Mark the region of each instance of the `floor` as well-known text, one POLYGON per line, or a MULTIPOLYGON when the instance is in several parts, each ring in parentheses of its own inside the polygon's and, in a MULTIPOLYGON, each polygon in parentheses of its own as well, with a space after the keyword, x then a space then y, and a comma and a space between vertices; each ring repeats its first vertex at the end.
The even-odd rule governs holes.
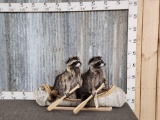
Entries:
POLYGON ((97 112, 81 111, 76 115, 72 112, 74 111, 56 111, 54 110, 50 112, 45 109, 48 107, 41 107, 34 101, 15 100, 0 100, 0 120, 67 120, 65 119, 70 120, 138 120, 132 111, 129 107, 127 103, 124 104, 123 107, 119 108, 113 108, 113 110, 108 112, 97 112))

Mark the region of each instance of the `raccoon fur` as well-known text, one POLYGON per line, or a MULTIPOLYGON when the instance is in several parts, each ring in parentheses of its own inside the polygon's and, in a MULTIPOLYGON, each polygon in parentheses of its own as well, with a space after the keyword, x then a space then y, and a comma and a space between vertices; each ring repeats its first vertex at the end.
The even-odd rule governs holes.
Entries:
MULTIPOLYGON (((93 94, 94 96, 95 94, 95 90, 99 88, 104 81, 106 84, 106 79, 103 72, 102 67, 103 67, 107 64, 103 62, 105 61, 103 61, 101 56, 97 56, 95 57, 94 57, 90 59, 88 65, 89 63, 89 70, 85 73, 82 75, 83 80, 82 89, 82 101, 89 97, 89 95, 93 94)), ((99 93, 102 92, 101 90, 99 93)), ((105 87, 104 89, 106 89, 105 87)))
POLYGON ((55 99, 57 95, 58 95, 62 96, 67 95, 68 98, 73 99, 79 98, 78 91, 80 90, 77 90, 71 94, 68 94, 71 89, 73 89, 78 83, 81 87, 82 83, 81 72, 80 68, 82 64, 79 58, 80 57, 70 57, 66 63, 67 66, 65 71, 61 74, 56 77, 54 86, 53 87, 52 93, 49 95, 51 96, 50 99, 51 102, 51 98, 55 99), (58 93, 56 92, 54 91, 58 91, 58 93))

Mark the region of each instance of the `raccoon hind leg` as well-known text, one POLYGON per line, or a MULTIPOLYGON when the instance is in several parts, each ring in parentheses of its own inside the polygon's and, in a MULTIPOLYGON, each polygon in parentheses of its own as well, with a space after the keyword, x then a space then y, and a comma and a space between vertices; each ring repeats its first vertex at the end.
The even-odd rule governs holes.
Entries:
POLYGON ((52 102, 56 100, 58 93, 58 91, 56 90, 52 90, 49 94, 48 98, 46 99, 50 102, 52 102))
MULTIPOLYGON (((82 102, 86 100, 91 94, 87 93, 85 94, 83 94, 81 100, 82 102)), ((85 107, 89 107, 90 100, 85 106, 85 107)))
POLYGON ((81 88, 78 88, 76 91, 76 95, 77 99, 81 99, 82 95, 82 91, 81 88))
POLYGON ((82 102, 86 100, 90 95, 89 93, 85 93, 87 94, 83 94, 81 98, 81 100, 82 102))

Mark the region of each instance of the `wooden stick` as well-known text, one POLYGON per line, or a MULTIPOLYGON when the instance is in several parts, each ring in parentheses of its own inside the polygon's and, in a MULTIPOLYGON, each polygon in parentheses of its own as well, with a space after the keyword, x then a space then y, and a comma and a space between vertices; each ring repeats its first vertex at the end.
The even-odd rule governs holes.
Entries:
MULTIPOLYGON (((66 99, 66 95, 64 95, 64 96, 54 102, 49 106, 48 106, 47 110, 50 111, 53 109, 55 109, 58 104, 60 104, 61 100, 62 102, 65 97, 66 99)), ((69 94, 70 94, 80 87, 78 83, 77 86, 70 91, 69 90, 69 94)))
POLYGON ((48 93, 51 92, 51 91, 50 87, 46 84, 43 85, 45 89, 48 93))
MULTIPOLYGON (((111 111, 112 109, 112 107, 100 107, 96 108, 94 107, 91 107, 87 108, 83 108, 80 110, 87 111, 111 111)), ((58 107, 54 108, 54 110, 74 110, 76 108, 74 107, 58 107)))
MULTIPOLYGON (((82 109, 93 96, 94 95, 90 95, 86 100, 81 103, 75 108, 73 112, 76 114, 82 109)), ((97 94, 105 85, 104 82, 96 91, 97 94)))

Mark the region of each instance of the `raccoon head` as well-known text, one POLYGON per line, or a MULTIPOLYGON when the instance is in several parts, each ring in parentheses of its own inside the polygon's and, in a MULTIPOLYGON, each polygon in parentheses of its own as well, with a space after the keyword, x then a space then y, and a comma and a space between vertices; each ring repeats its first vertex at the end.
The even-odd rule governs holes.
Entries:
POLYGON ((70 57, 67 61, 66 63, 68 67, 69 66, 71 68, 77 68, 81 66, 82 64, 79 57, 75 56, 76 57, 70 57))
POLYGON ((96 68, 100 68, 106 65, 107 64, 103 62, 105 61, 103 61, 101 56, 98 56, 94 57, 90 59, 88 64, 89 64, 90 67, 96 68))

